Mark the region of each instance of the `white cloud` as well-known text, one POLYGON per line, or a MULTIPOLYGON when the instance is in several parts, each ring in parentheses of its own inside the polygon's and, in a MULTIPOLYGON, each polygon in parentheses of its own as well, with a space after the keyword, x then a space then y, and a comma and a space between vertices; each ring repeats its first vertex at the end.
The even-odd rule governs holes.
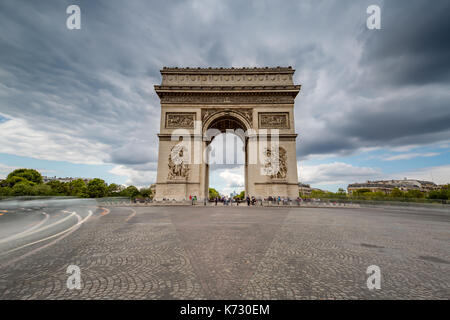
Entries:
POLYGON ((332 162, 334 163, 315 165, 301 165, 298 167, 299 173, 299 181, 315 185, 336 185, 340 184, 344 186, 356 182, 363 182, 369 180, 380 180, 401 179, 405 178, 432 181, 438 184, 445 184, 450 183, 450 165, 439 166, 414 169, 397 173, 385 173, 378 169, 369 167, 360 167, 340 162, 332 162))
POLYGON ((150 184, 155 183, 156 179, 156 170, 138 170, 128 167, 124 165, 118 165, 114 167, 108 172, 116 175, 129 177, 128 178, 125 183, 127 185, 133 185, 139 188, 144 187, 149 187, 150 184))
POLYGON ((391 175, 395 179, 402 179, 404 178, 421 180, 432 181, 437 184, 446 184, 450 183, 450 165, 446 165, 442 166, 436 166, 410 170, 395 174, 391 175))
POLYGON ((380 176, 381 172, 376 169, 368 167, 359 167, 341 162, 333 162, 333 163, 314 165, 301 165, 298 167, 299 175, 299 181, 305 183, 326 185, 343 184, 347 184, 358 181, 363 181, 376 178, 380 176))
POLYGON ((430 152, 426 153, 409 153, 391 156, 383 159, 383 160, 388 161, 402 160, 406 160, 419 157, 433 157, 441 154, 439 153, 433 152, 430 152))
POLYGON ((220 172, 219 176, 225 180, 226 184, 226 186, 231 188, 236 187, 234 188, 240 187, 244 187, 245 185, 245 177, 241 174, 237 173, 237 171, 243 171, 242 166, 234 169, 225 169, 224 171, 220 172))
POLYGON ((44 131, 36 130, 31 127, 27 122, 21 119, 12 119, 7 121, 0 123, 0 153, 4 153, 47 160, 66 161, 74 163, 95 164, 101 164, 103 159, 109 158, 104 151, 107 145, 92 140, 80 138, 63 132, 50 134, 44 131))

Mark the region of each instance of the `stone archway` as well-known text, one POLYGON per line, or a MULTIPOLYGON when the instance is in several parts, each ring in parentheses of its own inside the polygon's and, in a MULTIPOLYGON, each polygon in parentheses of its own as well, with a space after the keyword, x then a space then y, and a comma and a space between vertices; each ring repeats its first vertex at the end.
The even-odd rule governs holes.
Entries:
POLYGON ((166 68, 161 69, 162 84, 154 87, 161 100, 161 124, 159 138, 158 168, 155 200, 168 199, 184 200, 195 194, 199 200, 208 196, 208 181, 209 177, 208 166, 204 159, 204 152, 210 141, 209 129, 216 129, 217 132, 240 129, 245 148, 245 190, 248 195, 264 198, 275 195, 294 198, 298 196, 298 185, 295 143, 296 138, 294 120, 294 100, 300 89, 300 85, 294 85, 292 78, 294 71, 291 67, 285 68, 271 68, 214 69, 166 68), (276 132, 277 145, 276 150, 270 144, 275 138, 264 134, 268 131, 276 132), (266 169, 272 166, 272 162, 276 162, 276 173, 266 169), (275 161, 265 160, 269 154, 275 161), (182 149, 183 156, 177 156, 182 149), (172 162, 172 156, 178 159, 172 162))
MULTIPOLYGON (((208 148, 215 137, 221 134, 228 133, 232 133, 242 140, 244 156, 244 178, 245 182, 244 189, 246 195, 248 194, 247 189, 248 174, 247 173, 247 157, 248 137, 247 133, 252 129, 251 124, 246 120, 244 116, 238 112, 231 110, 219 110, 221 111, 216 111, 207 119, 203 123, 202 133, 204 141, 206 141, 205 152, 206 150, 205 157, 209 160, 210 151, 208 148)), ((210 178, 210 167, 211 163, 205 159, 205 194, 209 194, 210 178)), ((223 164, 231 164, 226 162, 223 164)))

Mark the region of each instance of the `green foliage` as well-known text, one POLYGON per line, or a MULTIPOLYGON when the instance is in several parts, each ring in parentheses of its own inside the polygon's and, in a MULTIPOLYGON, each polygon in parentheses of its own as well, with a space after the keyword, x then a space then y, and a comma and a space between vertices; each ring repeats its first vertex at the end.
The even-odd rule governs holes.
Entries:
POLYGON ((126 197, 132 198, 136 198, 139 194, 139 190, 134 186, 129 186, 121 192, 120 195, 126 197))
POLYGON ((22 182, 19 182, 15 184, 12 188, 11 195, 16 196, 27 196, 32 195, 32 187, 31 183, 30 183, 26 181, 22 182))
POLYGON ((88 189, 85 183, 82 179, 77 179, 72 181, 71 181, 68 186, 68 191, 67 195, 85 198, 89 197, 88 190, 88 189))
POLYGON ((217 197, 221 197, 220 196, 219 192, 215 189, 213 188, 209 188, 209 199, 213 199, 217 197))
POLYGON ((22 177, 16 176, 8 176, 6 180, 2 183, 6 186, 13 187, 17 184, 20 183, 28 184, 29 186, 34 185, 34 183, 22 177))
POLYGON ((141 188, 139 191, 140 195, 145 198, 149 198, 152 197, 152 193, 150 188, 141 188))
POLYGON ((46 184, 38 184, 31 187, 31 195, 36 196, 48 196, 55 195, 54 192, 51 187, 46 184))
POLYGON ((245 199, 245 191, 241 191, 238 197, 242 200, 245 199))
POLYGON ((111 183, 108 187, 108 195, 111 196, 118 196, 120 191, 121 191, 121 187, 118 185, 114 183, 111 183))
POLYGON ((124 187, 113 183, 108 186, 104 180, 96 178, 92 180, 87 184, 81 179, 76 179, 69 183, 65 183, 55 180, 49 182, 44 184, 41 176, 39 172, 33 169, 17 169, 10 173, 5 180, 0 181, 0 197, 17 196, 70 196, 86 198, 90 197, 95 198, 110 196, 124 196, 134 198, 138 196, 147 197, 152 197, 152 193, 150 188, 143 188, 139 191, 135 186, 130 186, 124 189, 124 187))
POLYGON ((26 180, 35 184, 40 184, 43 182, 41 174, 37 171, 33 169, 28 169, 22 168, 24 169, 17 169, 12 172, 7 176, 7 180, 13 177, 20 177, 26 180))
POLYGON ((70 192, 69 183, 63 183, 59 181, 55 180, 51 181, 44 185, 49 186, 51 195, 68 195, 70 192))
POLYGON ((418 190, 410 190, 406 192, 405 195, 406 198, 411 198, 415 199, 424 198, 425 194, 422 192, 418 190))
POLYGON ((390 193, 390 197, 395 198, 399 198, 404 197, 404 192, 397 188, 394 188, 392 192, 390 193))
POLYGON ((3 186, 5 187, 0 187, 0 196, 11 196, 12 194, 12 189, 8 186, 3 186))
POLYGON ((108 189, 106 184, 104 180, 97 178, 96 178, 88 182, 87 189, 87 194, 92 198, 97 198, 104 197, 107 195, 108 189))
POLYGON ((432 191, 428 194, 428 198, 430 199, 449 200, 450 200, 450 184, 448 184, 444 186, 439 190, 436 190, 432 191))

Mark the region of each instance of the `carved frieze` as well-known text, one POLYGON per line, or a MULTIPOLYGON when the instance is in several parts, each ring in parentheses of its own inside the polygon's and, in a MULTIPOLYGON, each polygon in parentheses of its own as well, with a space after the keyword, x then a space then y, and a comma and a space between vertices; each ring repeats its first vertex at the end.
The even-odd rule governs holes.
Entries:
POLYGON ((196 113, 183 113, 171 112, 167 112, 166 114, 165 123, 165 127, 169 129, 174 128, 180 128, 193 129, 194 127, 196 113))
POLYGON ((259 121, 259 128, 262 129, 289 129, 289 113, 287 112, 282 112, 272 113, 266 112, 268 113, 258 113, 259 121))
POLYGON ((167 68, 162 70, 161 69, 163 83, 167 85, 184 85, 188 84, 197 85, 215 85, 219 84, 228 85, 259 84, 269 85, 278 84, 292 84, 294 71, 292 68, 248 69, 203 69, 194 70, 192 69, 173 69, 167 68))
POLYGON ((259 94, 251 95, 238 94, 232 95, 210 94, 190 94, 184 95, 166 94, 161 97, 161 103, 182 104, 230 104, 244 104, 248 103, 251 104, 255 103, 262 104, 290 104, 294 103, 294 97, 289 94, 265 94, 257 95, 259 94))

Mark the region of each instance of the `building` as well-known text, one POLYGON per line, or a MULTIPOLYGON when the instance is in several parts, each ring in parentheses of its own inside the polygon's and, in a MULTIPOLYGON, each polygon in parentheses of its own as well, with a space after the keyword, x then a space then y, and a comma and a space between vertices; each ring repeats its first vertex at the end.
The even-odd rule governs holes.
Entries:
POLYGON ((43 176, 43 183, 47 183, 51 181, 58 181, 62 183, 69 183, 78 179, 82 179, 86 184, 90 182, 93 179, 89 178, 82 178, 64 177, 64 178, 53 176, 55 177, 51 177, 43 176))
POLYGON ((235 129, 237 133, 247 132, 247 136, 243 137, 246 147, 242 151, 248 160, 244 166, 245 186, 245 194, 261 198, 276 195, 293 198, 298 197, 298 183, 294 102, 302 86, 294 83, 294 69, 290 67, 236 68, 170 68, 164 67, 161 71, 161 84, 154 87, 160 100, 161 108, 157 178, 155 200, 167 198, 179 200, 186 199, 191 195, 196 195, 198 199, 208 198, 209 190, 209 165, 204 159, 203 155, 208 152, 208 144, 212 140, 211 131, 228 132, 235 129), (268 143, 270 134, 278 134, 278 148, 272 148, 268 143), (267 144, 262 152, 257 152, 263 143, 267 144), (175 134, 183 144, 173 140, 175 134), (277 166, 273 164, 278 157, 277 166))
POLYGON ((309 184, 300 183, 298 184, 299 190, 299 194, 302 196, 307 196, 311 195, 312 188, 311 188, 309 184))
POLYGON ((368 181, 364 183, 357 183, 349 184, 347 188, 348 193, 351 194, 357 190, 366 189, 370 190, 372 192, 382 192, 386 194, 390 194, 394 189, 398 189, 404 191, 417 190, 423 192, 429 192, 433 190, 437 190, 438 186, 434 183, 429 181, 425 181, 406 178, 402 180, 386 180, 372 181, 368 181))

